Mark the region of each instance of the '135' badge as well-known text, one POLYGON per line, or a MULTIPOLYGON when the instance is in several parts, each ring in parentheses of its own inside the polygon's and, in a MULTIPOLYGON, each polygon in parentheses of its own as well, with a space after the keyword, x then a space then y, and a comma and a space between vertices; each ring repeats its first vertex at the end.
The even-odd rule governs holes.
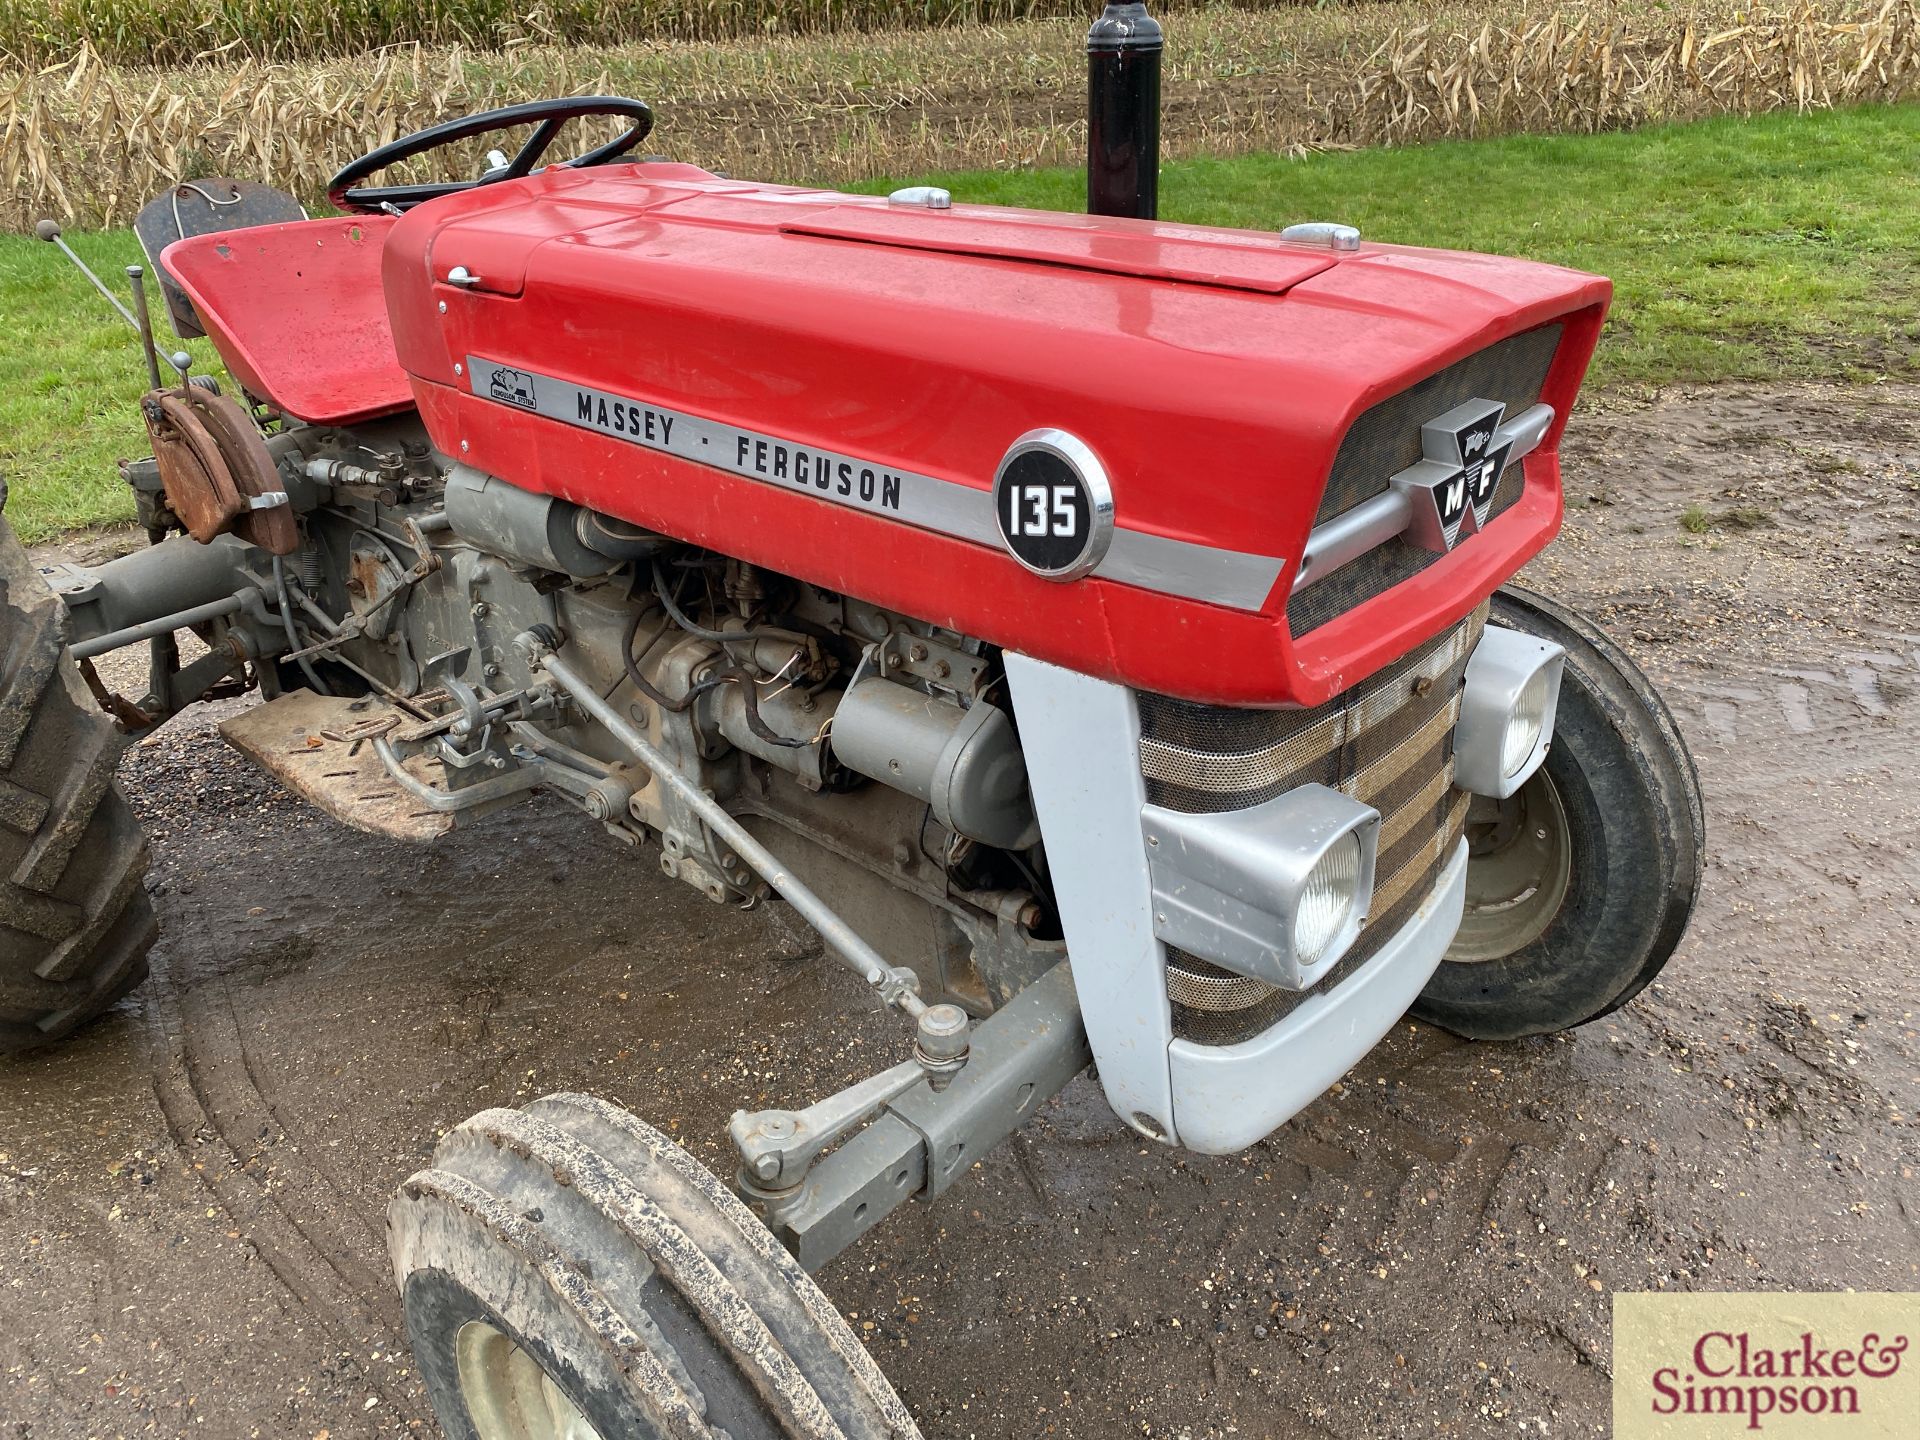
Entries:
POLYGON ((1113 500, 1104 467, 1086 444, 1063 430, 1040 429, 1021 436, 1003 458, 996 474, 993 495, 998 528, 1004 546, 1026 568, 1051 580, 1072 580, 1092 572, 1106 552, 1115 525, 1113 500))

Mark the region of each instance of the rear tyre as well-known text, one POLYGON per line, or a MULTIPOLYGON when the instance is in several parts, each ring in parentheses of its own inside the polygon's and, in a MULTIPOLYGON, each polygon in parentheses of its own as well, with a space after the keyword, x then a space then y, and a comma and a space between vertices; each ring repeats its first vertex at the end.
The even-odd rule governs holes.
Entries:
POLYGON ((654 1437, 917 1439, 919 1432, 896 1395, 827 1298, 743 1205, 679 1146, 621 1109, 583 1095, 554 1095, 517 1110, 485 1110, 446 1135, 428 1168, 409 1179, 389 1208, 389 1244, 419 1372, 450 1440, 650 1440, 654 1437))
POLYGON ((113 721, 96 707, 64 646, 67 612, 37 573, 9 526, 0 519, 0 1054, 16 1053, 56 1041, 119 1000, 143 979, 156 925, 143 880, 149 858, 142 829, 113 783, 114 770, 126 743, 113 721))
POLYGON ((1697 774, 1673 718, 1647 678, 1615 644, 1583 617, 1534 593, 1507 586, 1492 599, 1492 621, 1562 645, 1568 651, 1553 740, 1542 768, 1507 802, 1475 798, 1468 820, 1467 908, 1456 942, 1412 1009, 1413 1015, 1473 1039, 1502 1040, 1563 1030, 1591 1021, 1625 1004, 1657 975, 1678 945, 1693 909, 1702 874, 1705 825, 1697 774))

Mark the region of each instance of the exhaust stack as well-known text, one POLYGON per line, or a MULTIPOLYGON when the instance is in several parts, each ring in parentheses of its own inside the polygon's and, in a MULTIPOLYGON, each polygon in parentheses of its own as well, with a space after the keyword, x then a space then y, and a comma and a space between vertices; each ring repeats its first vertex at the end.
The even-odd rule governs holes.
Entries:
POLYGON ((1089 214, 1155 219, 1157 215, 1161 60, 1164 42, 1162 27, 1148 14, 1142 0, 1111 0, 1088 34, 1089 82, 1087 184, 1089 214))

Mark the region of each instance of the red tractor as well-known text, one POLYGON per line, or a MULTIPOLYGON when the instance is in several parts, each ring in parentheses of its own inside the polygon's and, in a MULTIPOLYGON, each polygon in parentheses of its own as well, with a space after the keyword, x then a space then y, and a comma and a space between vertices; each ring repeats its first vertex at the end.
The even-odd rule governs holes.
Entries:
POLYGON ((159 378, 141 402, 155 454, 126 466, 152 546, 46 583, 5 535, 0 1038, 21 1048, 67 1033, 137 983, 154 930, 138 824, 110 783, 120 746, 208 694, 259 693, 222 731, 294 790, 350 825, 424 842, 547 790, 716 903, 784 898, 912 1034, 912 1058, 833 1096, 733 1117, 740 1172, 724 1185, 657 1130, 606 1102, 568 1093, 466 1120, 391 1203, 389 1244, 423 1381, 450 1437, 913 1436, 915 1422, 808 1274, 910 1199, 933 1200, 1090 1063, 1116 1114, 1153 1142, 1219 1155, 1259 1142, 1353 1065, 1407 1012, 1465 1035, 1500 1040, 1576 1027, 1627 1002, 1661 969, 1685 927, 1701 870, 1702 812, 1689 758, 1648 681, 1588 621, 1505 583, 1556 534, 1563 506, 1558 447, 1610 299, 1606 280, 1536 263, 1374 244, 1339 224, 1260 232, 960 205, 929 186, 875 198, 734 181, 682 164, 628 158, 650 125, 638 102, 579 98, 494 111, 408 137, 343 170, 324 219, 261 187, 199 180, 160 197, 139 223, 177 330, 210 338, 230 379, 159 378), (375 170, 518 125, 532 138, 473 180, 367 186, 375 170), (541 165, 563 122, 614 116, 624 133, 573 162, 541 165), (151 650, 147 694, 110 695, 91 659, 136 643, 151 650))

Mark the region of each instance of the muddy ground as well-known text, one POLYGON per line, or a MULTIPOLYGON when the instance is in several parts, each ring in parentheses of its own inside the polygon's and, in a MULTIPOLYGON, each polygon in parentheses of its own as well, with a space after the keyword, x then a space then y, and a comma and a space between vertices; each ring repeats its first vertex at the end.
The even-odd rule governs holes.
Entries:
MULTIPOLYGON (((934 1437, 1584 1434, 1608 1430, 1610 1294, 1640 1289, 1919 1289, 1920 1091, 1920 389, 1872 388, 1686 392, 1583 416, 1570 442, 1568 532, 1529 579, 1600 616, 1665 688, 1699 759, 1712 831, 1706 892, 1690 937, 1663 979, 1619 1014, 1570 1036, 1483 1046, 1405 1024, 1333 1092, 1246 1156, 1207 1160, 1143 1145, 1083 1079, 938 1205, 911 1207, 821 1277, 934 1437)), ((154 832, 153 886, 165 931, 147 988, 60 1053, 0 1067, 0 1435, 21 1440, 124 1435, 351 1437, 437 1432, 411 1370, 381 1243, 385 1199, 450 1122, 562 1088, 612 1096, 723 1166, 723 1120, 738 1105, 805 1102, 892 1059, 892 1032, 841 977, 764 916, 716 908, 555 806, 530 806, 419 852, 349 833, 272 789, 195 717, 128 756, 123 777, 154 832)))

